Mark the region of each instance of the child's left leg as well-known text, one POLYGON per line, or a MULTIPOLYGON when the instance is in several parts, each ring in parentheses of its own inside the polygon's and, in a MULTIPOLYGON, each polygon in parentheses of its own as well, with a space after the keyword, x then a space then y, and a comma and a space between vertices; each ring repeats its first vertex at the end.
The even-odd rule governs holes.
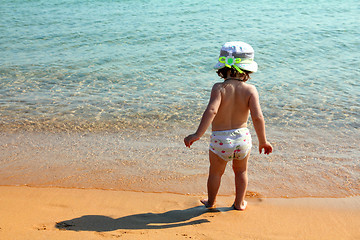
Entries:
POLYGON ((201 201, 205 206, 209 208, 214 206, 216 197, 217 194, 220 186, 221 180, 221 178, 225 170, 227 162, 222 159, 214 153, 213 152, 209 150, 209 156, 210 164, 208 180, 207 184, 208 194, 208 199, 206 200, 201 200, 201 201))
POLYGON ((250 155, 250 151, 247 156, 244 159, 240 160, 233 160, 233 169, 235 176, 236 197, 235 200, 233 207, 238 210, 245 210, 247 203, 245 200, 245 196, 248 183, 247 168, 248 160, 250 155))

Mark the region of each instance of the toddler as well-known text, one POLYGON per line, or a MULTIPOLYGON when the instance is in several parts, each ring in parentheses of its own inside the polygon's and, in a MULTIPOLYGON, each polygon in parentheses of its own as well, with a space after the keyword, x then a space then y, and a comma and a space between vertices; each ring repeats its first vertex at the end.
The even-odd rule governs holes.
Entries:
POLYGON ((212 134, 210 138, 209 151, 209 155, 210 165, 207 185, 208 193, 208 198, 200 201, 208 208, 214 207, 216 196, 220 186, 221 178, 225 170, 227 162, 232 161, 232 166, 235 176, 236 197, 232 208, 239 210, 245 210, 247 203, 245 200, 245 195, 248 182, 247 173, 247 165, 252 145, 251 135, 247 127, 247 123, 250 113, 259 143, 259 153, 263 150, 265 154, 270 154, 273 149, 271 145, 266 138, 264 118, 260 106, 258 93, 255 87, 245 82, 249 79, 251 73, 257 71, 258 66, 254 59, 254 50, 249 44, 242 42, 227 42, 222 46, 218 62, 214 68, 218 69, 217 74, 225 81, 214 84, 208 105, 204 112, 198 128, 196 132, 184 138, 185 145, 190 148, 193 143, 201 138, 211 123, 212 127, 212 134))

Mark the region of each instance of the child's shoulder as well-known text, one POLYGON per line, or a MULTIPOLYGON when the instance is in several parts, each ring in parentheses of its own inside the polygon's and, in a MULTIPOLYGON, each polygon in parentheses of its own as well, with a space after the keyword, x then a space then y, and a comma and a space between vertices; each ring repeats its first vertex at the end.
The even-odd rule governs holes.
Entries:
POLYGON ((250 91, 257 91, 256 87, 255 86, 255 85, 249 83, 245 83, 242 85, 250 91))
POLYGON ((223 87, 223 82, 218 82, 214 84, 212 88, 213 92, 215 90, 221 90, 223 87))

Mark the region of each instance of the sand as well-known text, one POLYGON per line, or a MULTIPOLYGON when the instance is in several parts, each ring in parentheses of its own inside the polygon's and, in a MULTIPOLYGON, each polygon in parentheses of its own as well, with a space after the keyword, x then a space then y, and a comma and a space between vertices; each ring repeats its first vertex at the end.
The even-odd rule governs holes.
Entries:
POLYGON ((0 240, 15 239, 145 239, 317 239, 360 239, 360 197, 336 198, 265 198, 247 198, 249 204, 246 211, 237 211, 230 209, 234 197, 228 196, 219 196, 216 210, 207 210, 198 201, 204 196, 198 196, 163 193, 150 193, 87 189, 47 188, 38 188, 22 186, 0 186, 0 240))

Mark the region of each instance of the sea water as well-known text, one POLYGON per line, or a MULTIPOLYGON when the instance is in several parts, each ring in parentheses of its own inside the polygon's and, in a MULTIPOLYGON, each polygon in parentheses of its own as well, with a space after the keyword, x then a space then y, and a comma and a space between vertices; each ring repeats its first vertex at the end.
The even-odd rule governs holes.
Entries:
MULTIPOLYGON (((75 1, 36 0, 18 1, 0 1, 0 119, 2 164, 0 184, 14 183, 82 187, 78 180, 85 174, 103 179, 101 184, 93 179, 83 183, 85 187, 118 188, 136 190, 186 192, 192 190, 180 189, 177 183, 188 177, 191 184, 200 176, 199 185, 205 185, 207 162, 207 134, 192 151, 183 149, 182 138, 195 130, 208 100, 212 85, 221 80, 213 70, 222 44, 228 41, 245 41, 253 46, 259 71, 253 74, 249 82, 257 87, 268 131, 268 137, 275 147, 273 157, 263 157, 257 154, 255 133, 250 122, 254 140, 253 161, 249 166, 250 188, 269 196, 306 196, 311 195, 328 196, 359 195, 360 189, 357 184, 360 174, 358 143, 360 139, 360 73, 359 4, 356 0, 334 1, 275 1, 263 0, 254 2, 238 1, 168 1, 152 0, 148 1, 132 0, 105 1, 101 0, 75 1), (75 166, 68 175, 51 174, 49 168, 64 167, 71 163, 75 166), (23 173, 40 167, 47 177, 34 179, 35 172, 26 178, 23 173), (24 163, 30 158, 39 162, 37 168, 24 163)), ((203 189, 193 184, 191 188, 195 194, 203 189)))

